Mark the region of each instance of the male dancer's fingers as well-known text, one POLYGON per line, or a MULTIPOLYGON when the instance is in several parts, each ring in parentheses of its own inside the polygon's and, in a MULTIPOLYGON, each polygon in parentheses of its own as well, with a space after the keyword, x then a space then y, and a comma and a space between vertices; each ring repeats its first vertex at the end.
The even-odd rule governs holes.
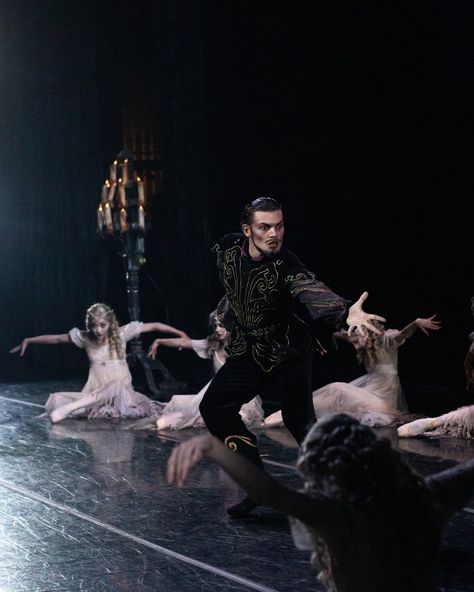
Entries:
POLYGON ((364 291, 356 302, 355 304, 357 304, 362 305, 368 297, 369 295, 370 294, 366 291, 364 291))
POLYGON ((386 322, 386 318, 379 315, 373 314, 369 314, 369 319, 372 320, 377 320, 383 323, 385 323, 386 322))
POLYGON ((367 319, 366 321, 366 325, 372 331, 378 335, 382 335, 383 334, 383 330, 379 328, 372 324, 372 320, 376 320, 382 322, 382 323, 386 321, 386 319, 385 318, 378 315, 373 314, 369 314, 367 319))

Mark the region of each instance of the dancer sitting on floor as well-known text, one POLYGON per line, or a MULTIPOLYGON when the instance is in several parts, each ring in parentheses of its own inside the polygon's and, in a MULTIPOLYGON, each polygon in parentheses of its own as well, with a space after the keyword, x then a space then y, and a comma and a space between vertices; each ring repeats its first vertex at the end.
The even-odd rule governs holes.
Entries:
POLYGON ((46 414, 54 424, 70 416, 96 418, 138 418, 155 414, 159 404, 133 389, 131 376, 126 359, 126 343, 141 333, 155 331, 183 336, 185 333, 171 326, 159 322, 145 323, 135 321, 120 327, 113 309, 104 303, 95 303, 86 312, 86 331, 74 328, 66 334, 54 335, 43 335, 24 339, 20 345, 13 348, 9 353, 18 353, 23 356, 29 344, 64 344, 71 343, 85 350, 90 363, 90 367, 88 379, 81 392, 57 392, 50 395, 45 406, 46 414))
MULTIPOLYGON (((403 425, 398 428, 398 436, 402 438, 406 438, 418 436, 439 437, 454 437, 459 438, 474 439, 474 405, 468 405, 457 409, 436 417, 421 418, 403 425)), ((474 390, 474 331, 469 336, 471 340, 471 344, 465 358, 464 365, 466 380, 466 390, 474 390)), ((471 299, 471 309, 474 315, 474 296, 471 299)))
MULTIPOLYGON (((441 322, 434 320, 434 315, 429 318, 418 318, 401 330, 388 329, 383 330, 383 325, 377 320, 371 322, 383 332, 379 336, 367 327, 363 335, 359 330, 350 333, 344 330, 335 333, 333 337, 353 343, 359 362, 364 363, 367 373, 349 383, 339 382, 331 383, 313 391, 313 405, 318 419, 336 412, 349 414, 359 420, 362 424, 370 426, 385 426, 403 418, 407 409, 398 374, 398 347, 404 343, 406 339, 412 336, 418 328, 428 335, 428 331, 441 329, 441 322)), ((280 410, 266 418, 265 427, 274 427, 283 425, 280 410)))
POLYGON ((304 489, 300 491, 288 488, 242 455, 234 452, 211 435, 197 436, 181 444, 173 450, 168 462, 167 479, 179 487, 183 486, 192 467, 204 457, 218 464, 259 504, 266 505, 289 515, 296 546, 301 550, 312 550, 312 564, 319 572, 318 578, 330 592, 401 592, 434 592, 438 558, 442 532, 449 519, 466 505, 474 493, 474 460, 425 478, 415 473, 385 437, 378 439, 370 428, 361 425, 356 419, 344 414, 336 414, 315 423, 301 445, 297 467, 304 481, 304 489))
MULTIPOLYGON (((158 347, 163 346, 181 349, 193 349, 200 358, 212 359, 214 375, 224 364, 227 357, 227 353, 225 348, 229 341, 230 335, 223 325, 223 319, 228 307, 227 300, 223 299, 215 310, 210 315, 209 320, 214 332, 205 339, 193 340, 186 335, 178 338, 159 338, 154 341, 149 349, 149 356, 155 359, 158 347)), ((168 403, 158 411, 160 415, 156 420, 156 428, 161 429, 172 429, 177 430, 189 427, 199 428, 206 427, 199 410, 200 403, 210 383, 209 381, 196 395, 174 395, 168 403)), ((263 424, 264 414, 260 397, 256 396, 250 402, 243 405, 240 410, 240 414, 244 422, 249 426, 258 426, 263 424)), ((149 427, 145 421, 137 423, 135 427, 149 427)))

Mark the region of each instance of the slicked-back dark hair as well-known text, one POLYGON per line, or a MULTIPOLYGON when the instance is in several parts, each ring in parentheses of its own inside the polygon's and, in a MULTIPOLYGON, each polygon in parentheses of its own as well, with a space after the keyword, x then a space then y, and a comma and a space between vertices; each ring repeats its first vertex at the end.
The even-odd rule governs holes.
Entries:
POLYGON ((241 214, 241 224, 245 224, 250 225, 253 219, 254 213, 258 211, 271 212, 281 210, 282 208, 281 204, 276 200, 270 197, 263 196, 255 199, 244 207, 241 214))

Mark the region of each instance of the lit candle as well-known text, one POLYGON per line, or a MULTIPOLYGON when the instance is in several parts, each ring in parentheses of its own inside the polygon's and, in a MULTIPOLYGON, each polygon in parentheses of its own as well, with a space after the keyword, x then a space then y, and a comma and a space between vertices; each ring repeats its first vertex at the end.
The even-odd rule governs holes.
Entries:
POLYGON ((106 203, 108 194, 108 181, 106 181, 102 187, 101 198, 101 203, 104 205, 106 203))
POLYGON ((113 230, 112 217, 111 213, 110 204, 106 203, 104 208, 105 210, 105 219, 107 230, 111 231, 113 230))
POLYGON ((141 177, 137 177, 138 189, 138 202, 140 205, 144 205, 145 201, 144 183, 143 182, 140 178, 141 177))
POLYGON ((122 181, 122 183, 119 182, 119 202, 118 207, 122 208, 126 207, 126 193, 125 188, 122 181))
POLYGON ((117 165, 118 163, 116 159, 110 167, 110 180, 112 181, 116 181, 117 177, 117 165))
POLYGON ((110 184, 110 185, 108 193, 108 201, 111 202, 113 200, 115 192, 116 181, 115 181, 110 184))
POLYGON ((145 214, 144 209, 142 205, 139 205, 138 212, 138 225, 140 230, 145 230, 145 214))
POLYGON ((97 215, 97 228, 98 232, 102 231, 103 225, 104 223, 103 208, 101 203, 98 208, 97 215))
POLYGON ((125 159, 122 164, 122 181, 125 185, 128 181, 128 159, 125 159))
POLYGON ((120 211, 120 228, 122 232, 125 232, 127 229, 126 210, 126 209, 122 207, 122 208, 120 211))

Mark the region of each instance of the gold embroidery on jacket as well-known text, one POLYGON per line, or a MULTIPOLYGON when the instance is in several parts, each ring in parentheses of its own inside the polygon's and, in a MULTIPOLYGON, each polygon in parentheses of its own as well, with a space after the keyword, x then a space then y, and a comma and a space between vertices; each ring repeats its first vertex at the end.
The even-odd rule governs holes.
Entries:
POLYGON ((233 333, 231 342, 228 347, 229 354, 237 356, 244 354, 249 346, 254 360, 266 373, 270 371, 283 359, 284 351, 289 344, 289 327, 287 323, 260 327, 268 311, 274 313, 275 297, 280 293, 278 284, 281 277, 279 270, 282 260, 278 259, 269 265, 251 269, 246 282, 242 283, 242 269, 241 248, 238 244, 224 251, 223 258, 223 273, 222 278, 229 302, 236 316, 237 324, 233 333))

